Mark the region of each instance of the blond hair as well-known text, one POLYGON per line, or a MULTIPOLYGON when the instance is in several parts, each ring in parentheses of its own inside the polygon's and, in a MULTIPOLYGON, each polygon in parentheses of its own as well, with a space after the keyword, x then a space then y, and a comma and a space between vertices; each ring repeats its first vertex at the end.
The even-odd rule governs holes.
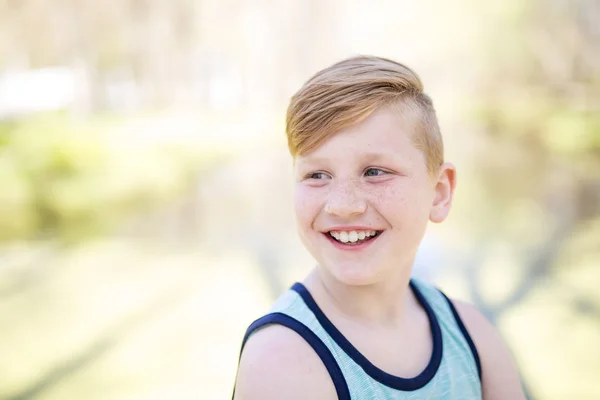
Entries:
POLYGON ((423 91, 423 86, 417 74, 409 68, 401 64, 384 58, 369 56, 357 56, 339 62, 317 73, 304 84, 292 98, 287 111, 286 128, 289 149, 292 156, 307 154, 316 148, 328 138, 341 130, 362 121, 379 108, 392 105, 400 105, 402 111, 408 111, 417 116, 420 121, 417 130, 413 135, 413 142, 425 155, 429 172, 435 175, 443 161, 443 142, 432 101, 423 91))

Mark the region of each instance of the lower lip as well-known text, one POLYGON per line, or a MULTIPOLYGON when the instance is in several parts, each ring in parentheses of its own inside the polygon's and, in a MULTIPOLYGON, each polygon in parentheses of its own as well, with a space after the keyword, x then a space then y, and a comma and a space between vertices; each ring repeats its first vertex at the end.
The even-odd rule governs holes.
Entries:
POLYGON ((369 240, 357 245, 347 245, 339 242, 329 235, 329 233, 323 233, 326 237, 336 248, 347 251, 358 251, 364 249, 369 246, 377 240, 384 232, 380 232, 379 234, 372 239, 369 240))

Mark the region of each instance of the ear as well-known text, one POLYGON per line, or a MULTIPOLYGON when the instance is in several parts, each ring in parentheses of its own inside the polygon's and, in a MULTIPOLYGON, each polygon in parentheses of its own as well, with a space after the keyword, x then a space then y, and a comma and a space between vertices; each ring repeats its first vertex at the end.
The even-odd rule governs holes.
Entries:
POLYGON ((440 168, 434 187, 435 193, 434 199, 430 213, 430 221, 437 223, 443 222, 446 218, 451 208, 453 196, 456 185, 456 168, 450 163, 444 163, 440 168))

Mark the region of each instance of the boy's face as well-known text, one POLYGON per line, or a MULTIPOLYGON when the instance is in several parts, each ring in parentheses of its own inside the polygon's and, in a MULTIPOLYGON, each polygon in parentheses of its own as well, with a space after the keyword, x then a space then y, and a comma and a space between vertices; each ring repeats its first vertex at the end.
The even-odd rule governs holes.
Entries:
POLYGON ((296 188, 295 193, 295 208, 299 234, 304 244, 322 268, 339 281, 349 285, 364 285, 383 281, 395 275, 409 273, 428 221, 440 222, 444 220, 450 208, 455 181, 454 166, 445 163, 434 178, 428 173, 425 155, 412 144, 411 138, 416 129, 416 118, 399 114, 396 108, 381 108, 361 123, 345 129, 329 138, 319 147, 310 153, 296 158, 295 165, 296 188))

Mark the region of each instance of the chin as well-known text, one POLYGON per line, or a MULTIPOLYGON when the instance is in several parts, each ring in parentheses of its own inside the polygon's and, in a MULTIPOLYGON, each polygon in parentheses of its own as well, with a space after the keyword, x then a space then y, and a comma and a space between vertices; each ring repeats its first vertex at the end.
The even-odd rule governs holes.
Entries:
POLYGON ((375 270, 371 267, 363 264, 357 265, 354 263, 338 263, 334 265, 321 264, 331 276, 341 283, 350 286, 364 286, 376 283, 381 279, 382 271, 375 270))

